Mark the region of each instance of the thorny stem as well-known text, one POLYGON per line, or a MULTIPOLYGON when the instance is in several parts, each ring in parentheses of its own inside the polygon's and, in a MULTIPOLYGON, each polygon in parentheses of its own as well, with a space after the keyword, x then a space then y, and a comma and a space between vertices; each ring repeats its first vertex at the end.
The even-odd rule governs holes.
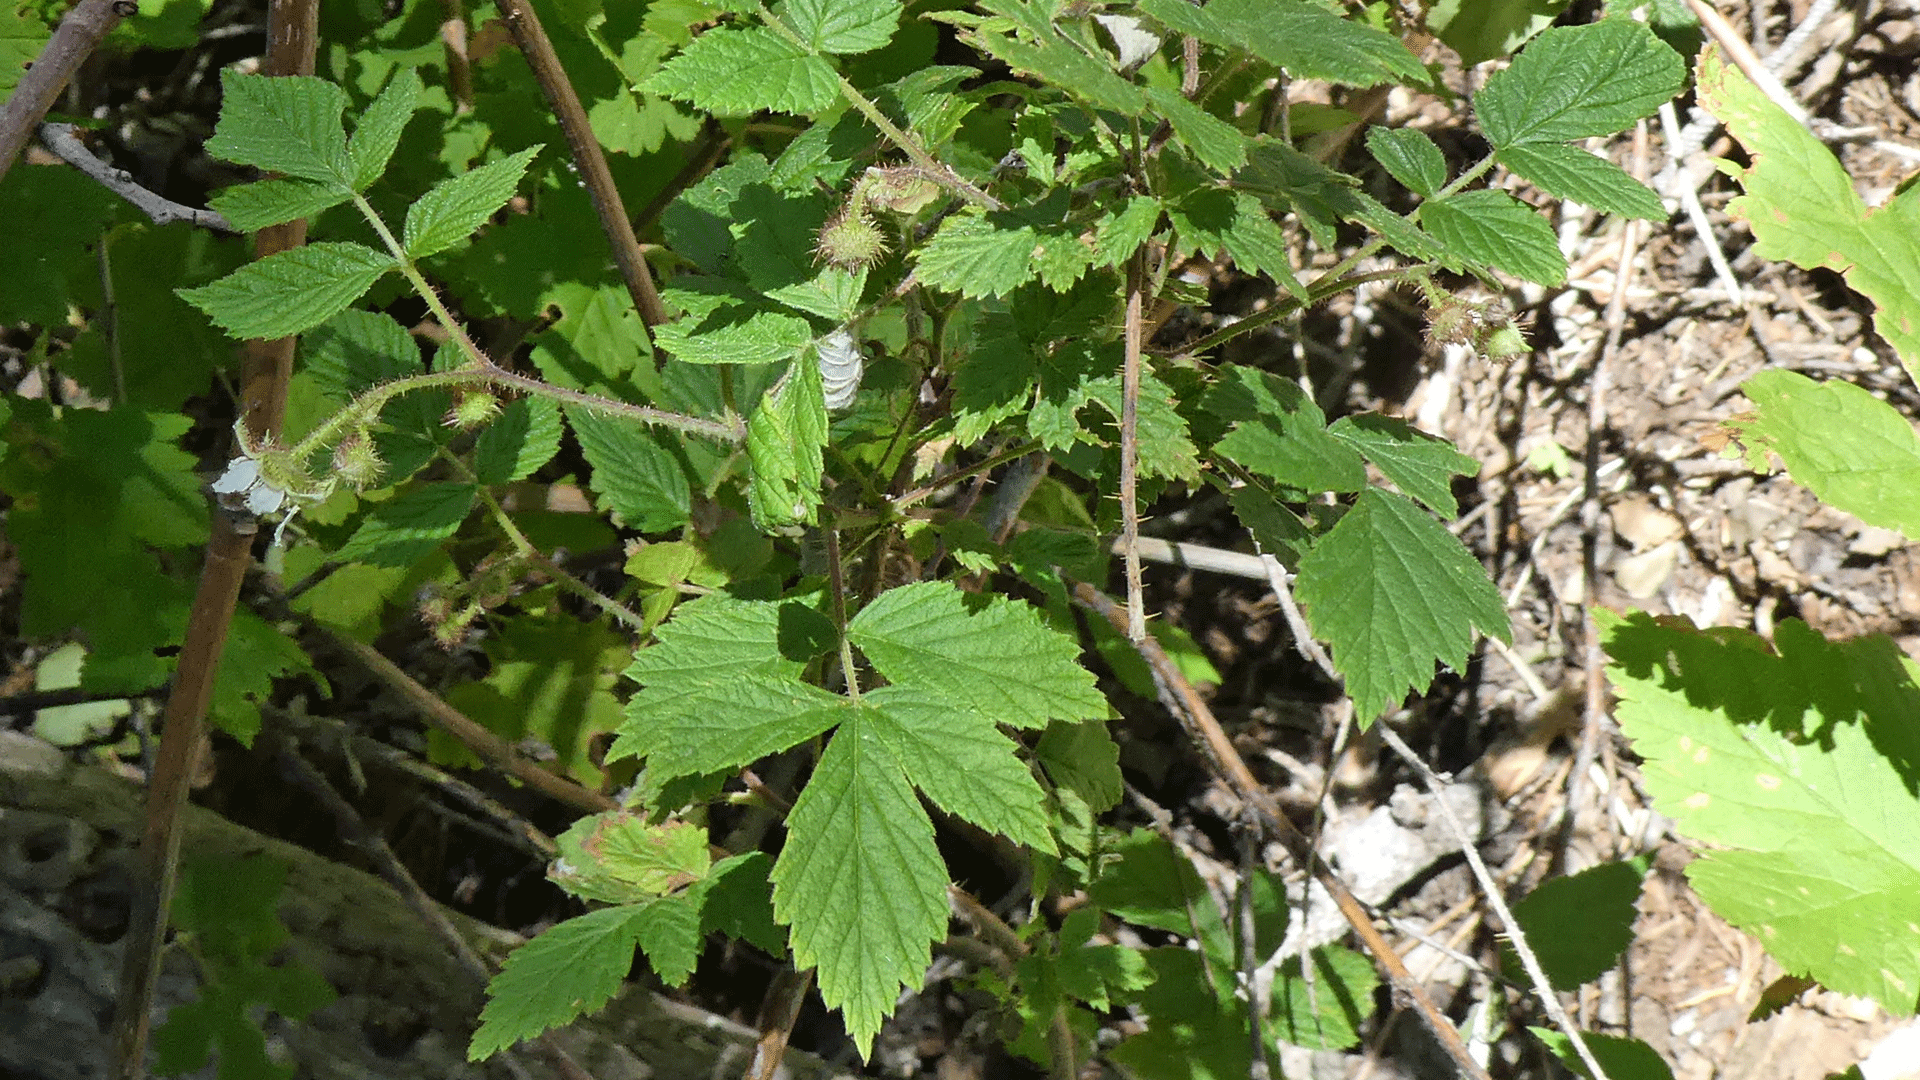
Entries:
POLYGON ((1041 450, 1040 443, 1028 442, 1008 450, 1003 451, 965 468, 941 477, 935 481, 892 498, 892 509, 901 510, 921 502, 938 492, 961 482, 972 476, 991 471, 1011 462, 1027 456, 1041 450))
POLYGON ((1146 275, 1143 252, 1137 250, 1128 263, 1125 313, 1119 491, 1122 520, 1122 540, 1127 591, 1127 632, 1129 640, 1137 644, 1146 637, 1145 616, 1139 548, 1139 518, 1137 501, 1138 445, 1138 401, 1140 389, 1144 279, 1146 275))
POLYGON ((834 610, 834 620, 838 637, 839 659, 849 699, 857 704, 861 698, 851 644, 847 633, 848 619, 846 607, 846 585, 839 539, 839 522, 830 518, 824 530, 828 557, 829 588, 834 610))
MULTIPOLYGON (((491 517, 500 528, 522 558, 553 578, 561 587, 592 604, 608 615, 638 632, 644 633, 646 629, 645 619, 630 608, 610 598, 558 565, 527 538, 486 485, 480 484, 477 490, 491 517)), ((455 460, 468 479, 475 479, 471 473, 455 460)))
POLYGON ((1370 282, 1388 280, 1402 280, 1418 273, 1418 268, 1404 267, 1354 274, 1329 281, 1336 272, 1345 273, 1344 269, 1384 245, 1384 241, 1376 240, 1326 274, 1318 278, 1303 297, 1289 296, 1254 314, 1190 343, 1179 347, 1177 351, 1179 355, 1199 355, 1243 334, 1281 320, 1330 296, 1370 282))

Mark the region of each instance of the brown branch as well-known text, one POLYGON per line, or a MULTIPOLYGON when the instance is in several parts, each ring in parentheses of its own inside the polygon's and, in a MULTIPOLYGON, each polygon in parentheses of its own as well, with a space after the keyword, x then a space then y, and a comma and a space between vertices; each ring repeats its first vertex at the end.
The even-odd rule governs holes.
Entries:
MULTIPOLYGON (((206 720, 218 664, 251 555, 254 521, 217 511, 202 573, 179 656, 149 787, 146 824, 140 850, 140 877, 133 888, 132 917, 115 1009, 112 1075, 117 1080, 138 1080, 144 1073, 154 991, 177 870, 183 809, 191 779, 206 750, 206 720)), ((279 432, 284 417, 295 339, 249 342, 243 354, 240 411, 249 431, 261 435, 279 432)), ((272 76, 311 74, 316 44, 318 0, 271 0, 268 19, 268 49, 261 71, 272 76)), ((299 220, 263 230, 255 236, 257 259, 304 244, 307 222, 299 220)))
POLYGON ((44 123, 39 128, 42 143, 47 149, 144 213, 158 226, 181 220, 221 232, 234 233, 239 231, 217 212, 176 203, 139 185, 127 172, 95 156, 76 135, 74 124, 44 123))
MULTIPOLYGON (((1280 809, 1279 804, 1251 772, 1207 706, 1156 641, 1148 637, 1133 644, 1151 669, 1163 703, 1176 717, 1235 795, 1256 812, 1263 825, 1286 847, 1291 858, 1322 884, 1367 950, 1385 968, 1399 998, 1412 1004, 1426 1021, 1434 1037, 1455 1064, 1460 1074, 1475 1080, 1490 1080, 1484 1070, 1476 1063, 1455 1028, 1438 1009, 1392 947, 1374 926, 1371 914, 1280 809)), ((1087 583, 1073 585, 1074 600, 1104 618, 1122 634, 1127 632, 1128 615, 1118 604, 1087 583)))
POLYGON ((122 19, 138 13, 136 0, 80 0, 67 14, 35 60, 28 67, 9 98, 0 105, 0 179, 3 179, 75 72, 122 19))
POLYGON ((591 130, 589 119, 535 13, 529 0, 501 0, 499 7, 505 23, 532 70, 568 142, 575 164, 588 190, 625 284, 651 337, 651 329, 670 320, 668 312, 659 295, 599 143, 591 130))
POLYGON ((325 637, 333 645, 353 658, 415 707, 429 721, 473 751, 480 758, 537 791, 584 813, 596 813, 619 808, 614 800, 545 769, 523 755, 507 741, 465 715, 416 680, 370 645, 337 633, 316 621, 306 618, 307 625, 325 637))

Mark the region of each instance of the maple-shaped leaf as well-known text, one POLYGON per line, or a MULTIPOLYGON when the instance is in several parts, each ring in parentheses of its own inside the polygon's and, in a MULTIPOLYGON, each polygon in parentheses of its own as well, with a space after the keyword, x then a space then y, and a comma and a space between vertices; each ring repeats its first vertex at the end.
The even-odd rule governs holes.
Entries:
POLYGON ((1784 260, 1806 269, 1820 267, 1835 271, 1875 305, 1875 328, 1893 346, 1910 375, 1920 379, 1920 188, 1904 183, 1884 205, 1870 209, 1862 202, 1843 166, 1818 139, 1771 101, 1711 46, 1700 54, 1697 82, 1701 102, 1751 154, 1752 167, 1736 173, 1746 193, 1729 204, 1729 212, 1752 227, 1756 252, 1764 258, 1784 260))
POLYGON ((846 699, 800 681, 806 657, 791 659, 782 649, 791 647, 791 633, 783 640, 783 623, 790 627, 812 612, 801 605, 743 601, 715 595, 684 604, 656 632, 656 644, 638 651, 626 675, 644 685, 627 704, 627 720, 607 757, 612 760, 640 754, 661 777, 689 776, 737 768, 806 740, 834 725, 847 705, 846 699))
POLYGON ((1361 414, 1339 418, 1327 429, 1330 435, 1357 448, 1401 489, 1445 517, 1454 517, 1459 509, 1450 488, 1452 477, 1475 475, 1480 463, 1457 450, 1451 443, 1414 429, 1403 420, 1376 414, 1361 414))
POLYGON ((1831 643, 1795 619, 1777 625, 1772 648, 1754 634, 1725 627, 1702 631, 1640 613, 1628 619, 1598 611, 1612 664, 1608 675, 1621 701, 1615 715, 1643 759, 1646 786, 1660 812, 1673 816, 1684 835, 1709 849, 1686 869, 1694 889, 1721 917, 1752 934, 1789 973, 1810 975, 1835 992, 1872 997, 1896 1016, 1913 1015, 1920 978, 1920 775, 1920 668, 1883 635, 1831 643))
POLYGON ((1507 640, 1511 632, 1501 597, 1484 569, 1455 537, 1406 497, 1370 487, 1300 562, 1296 592, 1315 635, 1330 643, 1332 661, 1343 677, 1363 725, 1371 722, 1412 690, 1423 690, 1432 682, 1436 660, 1458 671, 1465 666, 1475 630, 1507 640))
POLYGON ((1764 370, 1743 382, 1741 390, 1755 406, 1752 412, 1727 422, 1746 449, 1750 464, 1764 470, 1768 454, 1778 454, 1793 479, 1809 488, 1824 503, 1857 516, 1870 525, 1899 530, 1910 538, 1920 536, 1920 439, 1909 420, 1898 409, 1863 388, 1841 380, 1816 382, 1794 371, 1764 370))
POLYGON ((887 591, 850 620, 847 636, 892 684, 910 686, 953 708, 975 711, 997 723, 1037 728, 1054 719, 1073 720, 1107 716, 1107 704, 1095 688, 1094 675, 1079 664, 1077 643, 1045 625, 1033 609, 1001 597, 979 602, 946 582, 922 582, 887 591))
POLYGON ((889 686, 866 693, 862 703, 872 707, 872 730, 890 749, 915 785, 944 811, 1017 842, 1052 854, 1055 845, 1047 826, 1043 792, 1027 765, 1017 755, 1018 746, 983 713, 953 708, 911 686, 889 686))
POLYGON ((816 967, 823 1001, 842 1012, 850 1035, 864 1055, 903 987, 919 985, 931 961, 931 943, 945 937, 948 917, 947 872, 935 843, 932 823, 915 795, 904 766, 868 708, 850 710, 787 818, 788 838, 771 875, 775 918, 791 927, 790 941, 796 967, 816 967))

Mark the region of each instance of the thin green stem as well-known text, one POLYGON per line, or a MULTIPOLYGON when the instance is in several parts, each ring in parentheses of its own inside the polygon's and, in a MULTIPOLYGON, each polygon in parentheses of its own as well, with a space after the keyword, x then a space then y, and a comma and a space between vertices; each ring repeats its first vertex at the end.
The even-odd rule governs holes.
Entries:
MULTIPOLYGON (((935 158, 910 135, 896 125, 867 97, 837 72, 835 76, 844 98, 885 136, 908 155, 909 159, 927 173, 927 177, 967 201, 991 210, 1002 209, 1001 204, 991 196, 977 188, 946 164, 935 158)), ((787 42, 811 55, 818 56, 808 43, 773 15, 764 4, 758 4, 757 10, 764 23, 787 42)))
POLYGON ((847 633, 846 586, 839 540, 839 525, 837 519, 829 518, 824 530, 827 548, 829 585, 839 645, 839 660, 849 699, 857 704, 861 697, 851 644, 847 633))
POLYGON ((460 460, 442 451, 442 457, 454 466, 466 480, 476 483, 478 492, 490 515, 522 558, 553 578, 562 587, 638 632, 645 633, 647 629, 645 619, 631 609, 604 595, 554 562, 527 538, 487 486, 479 483, 477 478, 460 460))
POLYGON ((1434 195, 1431 199, 1440 199, 1456 193, 1491 169, 1495 163, 1494 157, 1490 155, 1463 172, 1454 180, 1434 195))
MULTIPOLYGON (((1400 280, 1418 272, 1418 267, 1399 267, 1388 270, 1374 271, 1335 279, 1333 270, 1318 278, 1304 297, 1289 297, 1261 311, 1178 349, 1180 355, 1198 355, 1236 337, 1285 318, 1328 297, 1365 283, 1384 280, 1400 280)), ((1355 261, 1349 258, 1342 267, 1355 261)))
MULTIPOLYGON (((397 261, 398 267, 451 337, 470 365, 460 373, 469 381, 478 380, 603 413, 733 443, 745 441, 745 426, 733 415, 726 421, 715 421, 637 405, 599 395, 563 388, 512 371, 494 362, 477 347, 415 265, 397 239, 363 196, 355 195, 353 201, 397 261)), ((351 412, 360 405, 358 400, 347 411, 351 412)), ((423 383, 408 388, 417 389, 429 385, 423 383)))
POLYGON ((998 453, 955 473, 942 477, 936 481, 902 494, 892 500, 892 509, 901 510, 924 500, 939 491, 959 483, 975 475, 995 469, 1003 465, 1041 450, 1041 445, 1036 442, 1028 442, 1014 448, 998 453))

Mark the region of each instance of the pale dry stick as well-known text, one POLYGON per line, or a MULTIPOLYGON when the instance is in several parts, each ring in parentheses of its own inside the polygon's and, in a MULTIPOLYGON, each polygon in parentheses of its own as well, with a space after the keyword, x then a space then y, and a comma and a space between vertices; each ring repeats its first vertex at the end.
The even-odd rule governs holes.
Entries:
POLYGON ((1510 942, 1519 958, 1547 1015, 1567 1037, 1593 1080, 1608 1080, 1607 1075, 1558 999, 1523 930, 1506 903, 1499 884, 1485 865, 1468 831, 1451 806, 1442 796, 1442 789, 1450 780, 1439 775, 1402 740, 1389 724, 1381 723, 1378 727, 1385 742, 1419 775, 1464 855, 1488 903, 1505 928, 1510 942))
POLYGON ((174 202, 137 184, 128 173, 97 157, 79 140, 73 124, 48 122, 39 126, 40 141, 48 150, 145 214, 158 226, 179 220, 224 233, 235 233, 239 231, 219 213, 174 202))
POLYGON ((1139 453, 1138 438, 1138 398, 1140 393, 1143 300, 1146 274, 1145 252, 1135 251, 1128 263, 1125 313, 1119 491, 1121 505, 1123 554, 1127 594, 1127 638, 1136 645, 1146 638, 1144 602, 1139 549, 1139 519, 1136 492, 1139 453))
MULTIPOLYGON (((116 1080, 137 1080, 145 1074, 155 990, 176 879, 187 792, 207 750, 206 717, 211 706, 215 675, 246 573, 251 566, 256 519, 217 508, 170 691, 149 783, 137 878, 131 891, 129 926, 115 1003, 109 1076, 116 1080)), ((263 434, 279 433, 285 415, 295 338, 247 341, 242 352, 239 415, 250 431, 263 434)), ((316 53, 318 0, 271 0, 268 11, 267 50, 260 71, 273 77, 311 74, 316 53)), ((303 218, 262 229, 254 236, 257 261, 305 244, 307 223, 303 218)), ((9 152, 0 158, 0 171, 13 159, 9 152)))
POLYGON ((504 22, 533 71, 548 104, 562 128, 581 178, 586 186, 624 282, 651 340, 652 329, 669 321, 670 315, 656 288, 651 273, 586 112, 572 86, 529 0, 501 0, 499 7, 504 22))
POLYGON ((813 982, 814 970, 809 968, 804 971, 782 969, 771 981, 756 1019, 756 1026, 760 1033, 745 1075, 745 1080, 775 1080, 783 1063, 792 1032, 813 982))
MULTIPOLYGON (((1691 178, 1676 175, 1677 197, 1704 247, 1717 277, 1736 306, 1744 306, 1748 300, 1724 253, 1698 196, 1697 184, 1690 182, 1691 178)), ((1671 102, 1660 105, 1659 114, 1665 139, 1671 148, 1683 137, 1677 130, 1677 115, 1671 102)), ((1616 279, 1614 294, 1622 297, 1628 290, 1616 279)))
POLYGON ((1687 0, 1688 5, 1709 35, 1724 49, 1728 57, 1766 96, 1803 126, 1809 124, 1811 117, 1792 95, 1769 66, 1761 60, 1751 45, 1717 9, 1702 0, 1687 0))
POLYGON ((4 178, 73 75, 121 20, 139 13, 136 0, 80 0, 67 14, 34 61, 26 68, 10 96, 0 106, 0 180, 4 178))
MULTIPOLYGON (((1162 701, 1232 792, 1258 814, 1264 826, 1287 850, 1291 859, 1321 883, 1369 953, 1385 968, 1399 998, 1411 1003, 1461 1074, 1476 1080, 1489 1080, 1485 1070, 1475 1062, 1460 1036, 1377 929, 1370 913, 1286 815, 1273 797, 1254 776, 1205 703, 1155 640, 1149 637, 1133 645, 1152 673, 1162 701)), ((1089 584, 1073 583, 1073 598, 1124 634, 1128 617, 1124 609, 1089 584)))

